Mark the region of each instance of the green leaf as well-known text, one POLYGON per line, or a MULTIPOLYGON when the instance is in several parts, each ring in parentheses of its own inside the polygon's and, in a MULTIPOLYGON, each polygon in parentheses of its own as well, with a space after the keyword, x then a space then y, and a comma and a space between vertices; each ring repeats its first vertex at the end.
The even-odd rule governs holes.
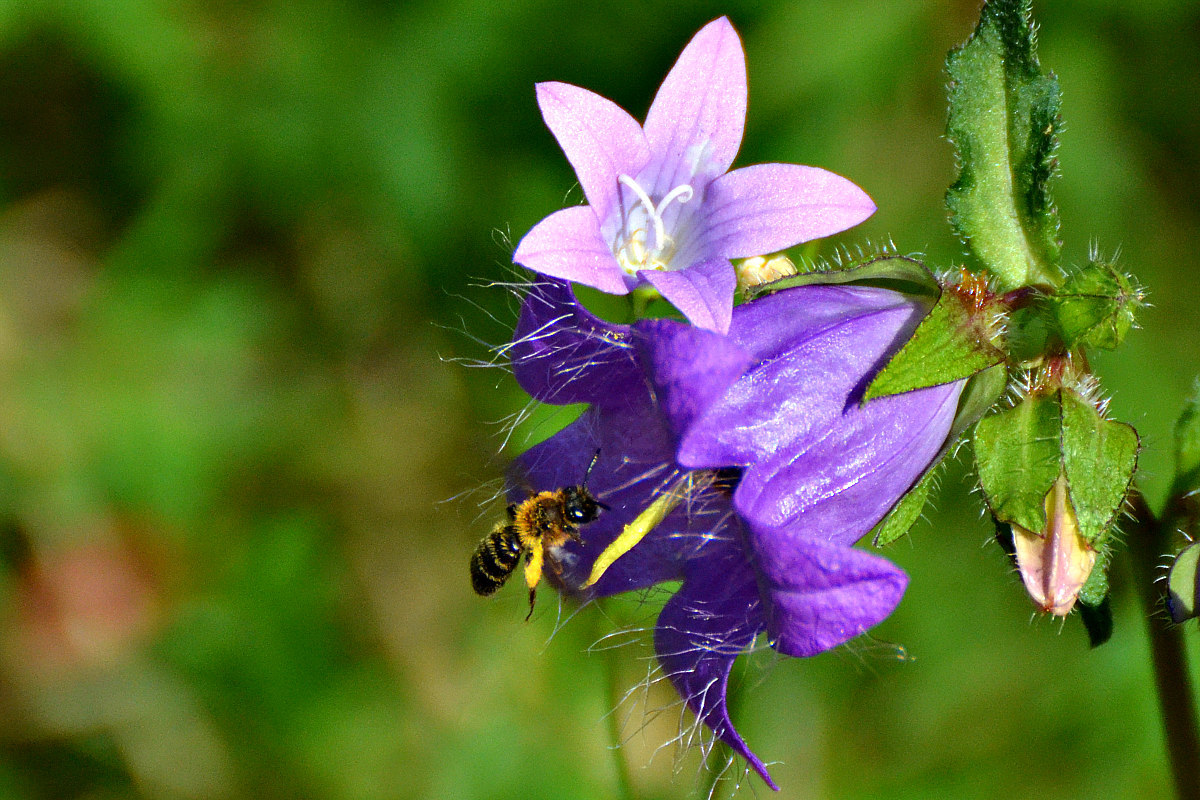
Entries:
POLYGON ((1095 607, 1100 605, 1107 597, 1109 593, 1109 581, 1107 576, 1112 557, 1112 550, 1107 546, 1102 546, 1097 551, 1096 562, 1090 575, 1079 593, 1079 601, 1084 604, 1095 607))
POLYGON ((1035 532, 1046 530, 1044 497, 1060 473, 1064 474, 1080 534, 1093 548, 1102 549, 1136 470, 1139 439, 1132 426, 1104 418, 1089 401, 1068 388, 1047 395, 1027 397, 1014 408, 981 420, 975 429, 974 444, 981 482, 988 503, 995 517, 1035 532))
POLYGON ((1060 279, 1057 267, 1060 259, 1059 223, 1048 185, 1055 170, 1060 101, 1057 79, 1042 72, 1036 56, 1035 36, 1030 18, 1030 0, 989 0, 983 7, 978 26, 969 41, 949 54, 946 65, 950 76, 948 136, 956 148, 961 173, 946 195, 954 229, 976 259, 992 274, 1003 291, 1027 285, 1057 285, 1060 279))
POLYGON ((971 310, 955 292, 946 290, 903 347, 873 379, 864 396, 864 401, 967 378, 1004 361, 1004 353, 989 341, 982 313, 971 310))
POLYGON ((1200 489, 1200 388, 1198 388, 1186 405, 1175 427, 1175 477, 1172 490, 1172 496, 1181 498, 1200 489))
POLYGON ((1119 345, 1135 323, 1135 312, 1143 303, 1142 289, 1128 276, 1115 269, 1112 265, 1101 261, 1090 261, 1087 265, 1072 273, 1064 283, 1054 300, 1059 331, 1064 344, 1069 348, 1085 346, 1113 349, 1119 345))
POLYGON ((808 272, 752 287, 748 293, 748 299, 800 286, 813 285, 856 284, 869 285, 892 289, 911 295, 936 298, 941 290, 937 280, 922 262, 908 257, 893 255, 876 255, 849 266, 808 272))
POLYGON ((1168 590, 1167 606, 1174 622, 1180 623, 1198 615, 1197 596, 1200 590, 1200 542, 1184 548, 1175 559, 1168 574, 1167 586, 1168 590))
POLYGON ((1027 397, 1013 408, 984 418, 977 424, 973 439, 976 461, 985 498, 993 514, 998 520, 1018 525, 1030 531, 1043 531, 1046 527, 1045 498, 1061 472, 1060 441, 1061 422, 1058 401, 1052 397, 1027 397))
POLYGON ((872 530, 872 541, 875 547, 882 547, 896 540, 908 532, 920 517, 922 511, 936 482, 934 475, 935 470, 931 469, 917 483, 872 530))
POLYGON ((1062 414, 1062 461, 1080 533, 1094 548, 1102 545, 1123 502, 1136 469, 1139 440, 1136 432, 1130 425, 1105 418, 1093 404, 1069 389, 1059 391, 1062 414))

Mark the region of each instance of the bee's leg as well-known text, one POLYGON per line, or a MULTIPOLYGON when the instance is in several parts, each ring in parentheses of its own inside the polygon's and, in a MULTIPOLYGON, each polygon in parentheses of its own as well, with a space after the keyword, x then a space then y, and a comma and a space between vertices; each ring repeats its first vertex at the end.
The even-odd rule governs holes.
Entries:
POLYGON ((507 514, 510 520, 515 520, 519 504, 511 504, 507 506, 507 514))
POLYGON ((530 606, 529 611, 525 619, 527 623, 530 619, 534 610, 536 590, 535 588, 529 588, 529 604, 530 606))
POLYGON ((526 621, 530 618, 533 612, 536 587, 541 580, 544 561, 544 549, 538 545, 530 549, 524 573, 527 585, 529 589, 530 610, 527 616, 526 621))

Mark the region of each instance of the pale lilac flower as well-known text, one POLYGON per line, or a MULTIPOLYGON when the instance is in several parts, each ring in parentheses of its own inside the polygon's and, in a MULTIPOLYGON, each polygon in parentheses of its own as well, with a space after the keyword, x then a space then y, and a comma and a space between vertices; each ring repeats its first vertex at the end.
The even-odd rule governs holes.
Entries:
POLYGON ((760 164, 729 171, 742 140, 747 101, 745 58, 738 35, 724 16, 705 26, 688 44, 660 88, 648 112, 644 126, 611 101, 574 85, 551 82, 537 84, 536 94, 543 117, 574 168, 588 204, 560 210, 543 219, 519 242, 513 260, 535 272, 584 284, 612 294, 624 294, 645 282, 652 286, 696 325, 722 332, 728 329, 736 280, 729 259, 763 255, 845 230, 866 219, 876 209, 870 198, 852 182, 823 169, 791 164, 760 164))
POLYGON ((518 459, 519 484, 541 491, 577 483, 595 451, 601 452, 588 487, 612 509, 582 530, 583 545, 567 544, 556 561, 561 572, 546 575, 566 591, 578 592, 598 555, 656 496, 692 468, 699 488, 582 595, 598 597, 682 579, 682 586, 660 612, 654 636, 659 665, 697 717, 774 787, 765 767, 733 727, 726 705, 727 684, 734 659, 765 633, 768 645, 788 656, 810 656, 842 644, 885 618, 901 599, 908 578, 882 557, 852 547, 910 487, 941 451, 953 419, 960 385, 942 386, 860 404, 865 384, 912 331, 925 309, 902 295, 883 289, 813 286, 784 291, 735 308, 728 336, 667 320, 644 320, 627 327, 604 322, 581 307, 566 285, 551 281, 533 287, 524 305, 512 348, 516 378, 535 399, 554 404, 590 403, 582 417, 518 459))

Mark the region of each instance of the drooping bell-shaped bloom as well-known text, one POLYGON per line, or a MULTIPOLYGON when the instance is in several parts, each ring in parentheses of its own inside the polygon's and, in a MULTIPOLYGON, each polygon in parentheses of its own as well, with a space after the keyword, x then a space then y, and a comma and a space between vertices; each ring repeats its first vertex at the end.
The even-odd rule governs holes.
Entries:
POLYGON ((632 326, 610 325, 581 308, 566 285, 551 281, 535 286, 525 300, 512 351, 516 377, 533 398, 553 404, 589 403, 579 419, 518 459, 519 483, 539 491, 577 483, 597 449, 601 455, 588 487, 612 509, 582 530, 583 544, 568 543, 555 561, 557 573, 546 575, 565 590, 593 598, 682 579, 658 618, 654 639, 659 665, 697 717, 773 785, 765 767, 734 729, 726 707, 726 685, 735 658, 765 632, 769 645, 787 656, 810 656, 837 646, 883 620, 899 602, 908 578, 887 560, 852 547, 918 479, 945 442, 956 408, 959 386, 941 386, 860 404, 867 381, 910 334, 924 310, 900 294, 882 289, 810 286, 780 292, 734 309, 728 336, 667 320, 643 320, 632 326), (684 494, 678 506, 588 590, 581 590, 598 555, 657 497, 668 490, 684 494))
POLYGON ((730 260, 770 253, 851 228, 872 214, 876 206, 858 186, 835 174, 819 168, 781 163, 760 164, 729 171, 742 141, 747 102, 745 58, 738 35, 724 16, 703 28, 689 43, 659 89, 643 125, 611 101, 574 85, 552 82, 537 84, 537 99, 545 121, 574 168, 588 204, 560 210, 543 219, 519 242, 513 260, 536 272, 590 286, 611 294, 623 294, 647 282, 696 325, 723 332, 728 328, 736 280, 730 260))

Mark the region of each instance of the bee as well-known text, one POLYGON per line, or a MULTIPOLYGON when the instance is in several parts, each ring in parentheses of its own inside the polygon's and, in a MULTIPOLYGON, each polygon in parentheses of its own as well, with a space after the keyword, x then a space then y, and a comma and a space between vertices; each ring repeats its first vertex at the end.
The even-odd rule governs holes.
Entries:
POLYGON ((544 564, 549 563, 556 572, 561 570, 551 551, 570 540, 582 543, 578 528, 598 518, 600 510, 609 510, 609 506, 597 500, 587 488, 587 480, 599 457, 598 450, 591 460, 580 484, 555 490, 533 493, 522 502, 509 505, 507 509, 507 521, 498 523, 491 533, 481 541, 470 560, 470 574, 474 591, 481 596, 491 595, 503 586, 516 569, 522 555, 526 554, 525 578, 529 591, 530 611, 525 620, 530 619, 534 608, 536 588, 541 578, 544 564))

